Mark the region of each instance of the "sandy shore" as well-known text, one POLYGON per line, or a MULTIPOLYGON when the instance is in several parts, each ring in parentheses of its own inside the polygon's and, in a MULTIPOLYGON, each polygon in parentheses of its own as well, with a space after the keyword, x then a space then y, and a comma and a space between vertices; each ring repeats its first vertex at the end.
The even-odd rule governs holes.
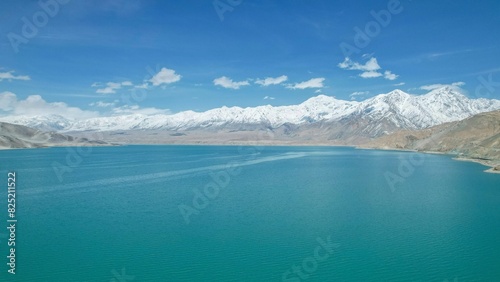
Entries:
POLYGON ((460 161, 466 161, 478 163, 491 168, 488 169, 484 172, 500 174, 500 161, 485 160, 470 158, 461 157, 457 157, 452 159, 460 161))
POLYGON ((466 157, 462 156, 458 157, 454 155, 443 152, 433 151, 422 151, 411 149, 394 148, 386 147, 381 148, 371 147, 358 146, 354 148, 360 149, 373 150, 401 151, 404 152, 415 152, 428 154, 449 155, 453 160, 462 161, 473 162, 481 164, 490 168, 483 171, 485 172, 500 174, 500 160, 486 160, 466 157))

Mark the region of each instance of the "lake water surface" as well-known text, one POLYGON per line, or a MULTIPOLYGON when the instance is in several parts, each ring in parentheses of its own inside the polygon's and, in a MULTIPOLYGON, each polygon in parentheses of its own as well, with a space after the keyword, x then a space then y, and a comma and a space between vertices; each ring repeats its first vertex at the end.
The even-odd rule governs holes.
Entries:
POLYGON ((387 151, 363 150, 337 147, 143 146, 32 149, 0 151, 1 214, 0 249, 2 259, 0 281, 347 281, 500 281, 500 175, 484 173, 485 167, 475 163, 453 161, 449 156, 387 151), (8 274, 7 174, 10 170, 16 173, 16 275, 8 274))

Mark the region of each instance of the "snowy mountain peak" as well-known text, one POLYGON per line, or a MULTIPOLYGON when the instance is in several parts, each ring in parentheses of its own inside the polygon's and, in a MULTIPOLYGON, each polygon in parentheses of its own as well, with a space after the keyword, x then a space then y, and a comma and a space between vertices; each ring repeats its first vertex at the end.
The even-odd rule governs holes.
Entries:
POLYGON ((310 98, 299 105, 281 106, 274 107, 269 105, 243 108, 239 107, 221 107, 202 112, 185 111, 169 115, 164 114, 148 115, 134 114, 76 120, 70 120, 58 115, 35 117, 14 116, 1 118, 2 121, 28 126, 47 131, 85 131, 90 130, 99 131, 163 129, 168 130, 181 130, 205 128, 223 129, 231 126, 232 130, 245 129, 249 126, 264 126, 268 128, 277 128, 285 124, 293 124, 298 126, 316 123, 330 122, 338 122, 356 124, 360 122, 373 129, 374 134, 385 132, 387 128, 412 129, 420 129, 447 122, 460 120, 482 112, 486 112, 500 109, 500 100, 478 99, 470 99, 463 95, 457 87, 442 87, 431 91, 424 95, 412 95, 398 89, 385 94, 378 95, 360 102, 340 100, 326 95, 320 95, 310 98))
POLYGON ((306 105, 326 105, 338 102, 339 100, 338 100, 333 97, 322 94, 319 95, 308 99, 306 101, 301 104, 306 105))
POLYGON ((396 89, 386 94, 388 96, 411 96, 411 95, 399 89, 396 89))
POLYGON ((375 100, 382 100, 389 103, 400 103, 412 97, 412 95, 398 89, 397 89, 385 94, 381 94, 374 97, 372 98, 375 100))
POLYGON ((455 99, 468 100, 468 99, 462 92, 460 88, 451 86, 446 86, 438 88, 437 88, 422 96, 427 97, 431 97, 435 99, 451 99, 449 98, 455 99))

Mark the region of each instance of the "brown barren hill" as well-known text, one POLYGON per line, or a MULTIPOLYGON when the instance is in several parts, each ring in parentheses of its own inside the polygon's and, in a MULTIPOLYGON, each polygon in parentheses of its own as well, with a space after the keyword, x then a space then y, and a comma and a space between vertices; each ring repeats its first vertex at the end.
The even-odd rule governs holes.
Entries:
POLYGON ((106 142, 89 140, 85 138, 78 138, 53 132, 46 132, 34 129, 29 127, 7 123, 0 122, 0 149, 25 148, 35 148, 57 146, 87 146, 106 145, 106 142))
POLYGON ((427 129, 414 131, 400 131, 393 134, 378 138, 364 144, 362 147, 373 148, 388 149, 392 148, 454 154, 460 157, 485 161, 484 163, 494 167, 500 165, 500 110, 478 114, 463 120, 439 125, 427 129))

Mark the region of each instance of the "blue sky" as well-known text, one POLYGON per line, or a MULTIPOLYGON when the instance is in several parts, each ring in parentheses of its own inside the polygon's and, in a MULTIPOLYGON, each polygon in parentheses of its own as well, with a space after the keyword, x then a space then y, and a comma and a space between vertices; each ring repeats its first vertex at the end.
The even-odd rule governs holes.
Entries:
POLYGON ((221 0, 150 1, 102 0, 79 1, 75 0, 7 0, 0 3, 0 114, 5 115, 57 112, 75 116, 129 113, 173 113, 185 110, 202 111, 221 106, 289 105, 299 103, 320 93, 346 100, 361 100, 398 88, 413 94, 421 94, 440 84, 454 84, 464 89, 469 97, 500 98, 500 45, 500 1, 391 1, 221 0), (340 46, 350 46, 354 52, 343 50, 340 46), (494 81, 487 87, 480 87, 488 80, 494 81), (36 31, 25 26, 32 24, 36 31), (367 39, 355 41, 355 37, 367 39))

